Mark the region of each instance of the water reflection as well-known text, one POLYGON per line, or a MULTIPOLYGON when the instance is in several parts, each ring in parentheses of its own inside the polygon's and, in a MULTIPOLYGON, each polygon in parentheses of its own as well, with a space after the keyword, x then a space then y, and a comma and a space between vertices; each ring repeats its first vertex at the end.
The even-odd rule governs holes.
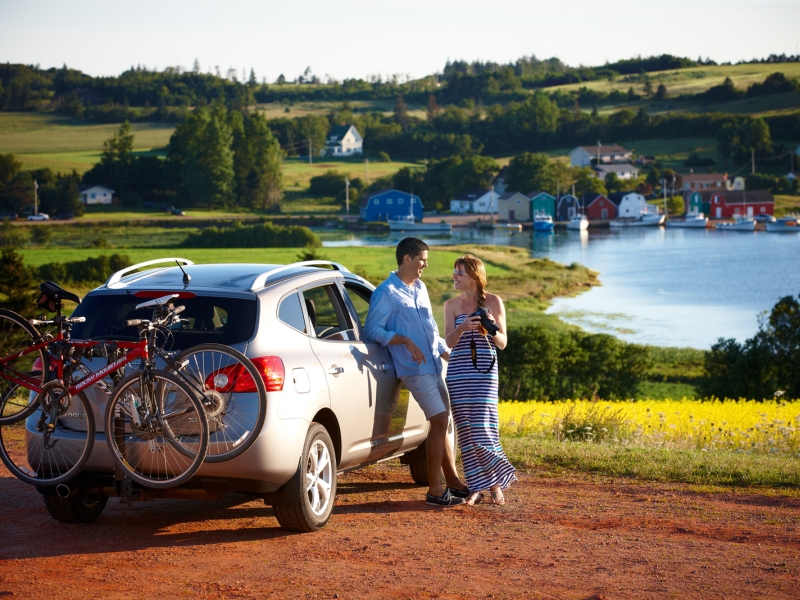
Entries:
MULTIPOLYGON (((800 236, 689 229, 667 229, 655 227, 622 230, 596 229, 581 232, 560 230, 550 233, 518 232, 466 229, 455 229, 451 237, 425 238, 430 245, 493 244, 528 248, 532 257, 547 258, 563 264, 579 263, 599 272, 602 285, 576 297, 557 299, 550 310, 590 331, 611 333, 626 340, 650 344, 707 348, 720 337, 743 340, 757 332, 759 312, 770 309, 781 297, 800 293, 800 268, 796 265, 800 251, 800 236)), ((347 239, 324 242, 324 246, 393 246, 406 235, 349 235, 347 239)))

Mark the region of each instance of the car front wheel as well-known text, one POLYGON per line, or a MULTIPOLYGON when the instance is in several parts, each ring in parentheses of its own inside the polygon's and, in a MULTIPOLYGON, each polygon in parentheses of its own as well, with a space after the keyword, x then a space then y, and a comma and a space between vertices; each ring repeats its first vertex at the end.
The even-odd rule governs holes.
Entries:
POLYGON ((273 507, 277 519, 282 528, 292 531, 305 532, 317 531, 326 525, 331 515, 336 493, 336 456, 332 441, 326 429, 318 423, 313 423, 307 434, 302 455, 300 488, 298 496, 293 503, 286 505, 277 505, 273 507))

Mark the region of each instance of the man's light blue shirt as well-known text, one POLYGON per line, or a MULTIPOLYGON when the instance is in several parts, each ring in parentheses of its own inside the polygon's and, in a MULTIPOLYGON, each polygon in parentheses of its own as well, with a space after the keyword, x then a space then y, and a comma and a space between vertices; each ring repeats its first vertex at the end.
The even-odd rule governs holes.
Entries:
POLYGON ((376 289, 371 298, 369 311, 365 324, 365 333, 367 338, 378 342, 384 347, 388 346, 398 377, 427 374, 440 374, 442 370, 441 354, 449 350, 440 336, 425 284, 418 278, 410 285, 406 285, 394 270, 387 279, 376 289), (412 340, 425 356, 426 361, 418 365, 412 358, 411 353, 404 344, 388 345, 395 335, 404 336, 412 340))

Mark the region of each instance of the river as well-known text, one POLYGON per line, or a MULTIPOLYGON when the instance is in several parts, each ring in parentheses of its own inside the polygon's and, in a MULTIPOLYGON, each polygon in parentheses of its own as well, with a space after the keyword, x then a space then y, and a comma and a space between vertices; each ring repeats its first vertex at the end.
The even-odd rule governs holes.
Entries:
MULTIPOLYGON (((534 257, 547 258, 565 264, 577 262, 599 272, 602 285, 576 297, 556 299, 548 311, 591 332, 610 333, 629 342, 707 349, 721 337, 744 341, 758 330, 759 314, 770 309, 782 296, 800 294, 800 235, 734 232, 653 228, 625 230, 594 230, 587 232, 562 231, 551 234, 516 233, 455 229, 452 237, 426 239, 430 245, 467 243, 509 245, 528 248, 534 257)), ((324 246, 344 246, 394 245, 403 235, 351 235, 347 239, 325 242, 324 246)))

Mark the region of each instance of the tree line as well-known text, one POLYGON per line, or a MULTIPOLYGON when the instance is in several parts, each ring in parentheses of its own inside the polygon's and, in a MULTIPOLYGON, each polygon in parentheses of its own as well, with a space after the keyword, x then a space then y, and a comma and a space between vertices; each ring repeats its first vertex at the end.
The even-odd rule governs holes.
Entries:
POLYGON ((254 209, 265 209, 273 206, 280 200, 282 191, 281 150, 263 115, 257 112, 244 113, 227 108, 220 103, 212 107, 200 107, 185 116, 171 136, 165 161, 153 156, 136 156, 133 152, 133 136, 129 123, 125 122, 114 136, 105 142, 101 161, 84 175, 83 182, 103 185, 115 190, 124 205, 139 206, 143 200, 176 203, 183 206, 222 207, 244 207, 254 209))

